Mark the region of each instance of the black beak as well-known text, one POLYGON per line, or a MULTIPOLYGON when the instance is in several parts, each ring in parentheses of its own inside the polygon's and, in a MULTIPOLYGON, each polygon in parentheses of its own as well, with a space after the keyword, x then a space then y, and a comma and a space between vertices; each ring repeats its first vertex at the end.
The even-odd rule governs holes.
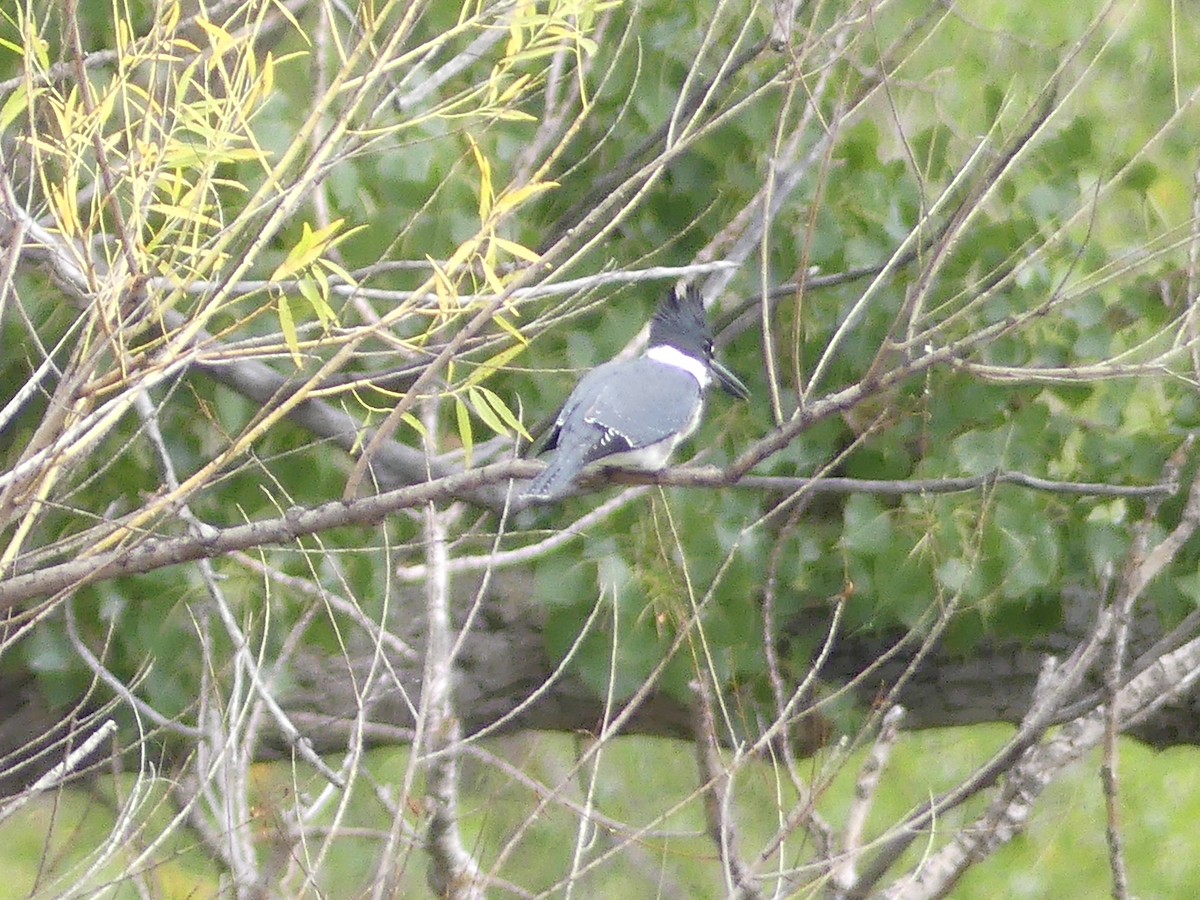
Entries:
POLYGON ((715 359, 711 359, 710 366, 720 387, 726 392, 736 398, 747 401, 750 397, 750 391, 742 381, 728 369, 715 359))

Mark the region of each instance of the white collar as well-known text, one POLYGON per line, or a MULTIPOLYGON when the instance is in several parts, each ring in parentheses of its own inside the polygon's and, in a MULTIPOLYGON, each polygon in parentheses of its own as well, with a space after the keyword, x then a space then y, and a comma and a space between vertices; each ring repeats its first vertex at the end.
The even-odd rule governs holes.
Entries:
POLYGON ((645 351, 645 357, 666 365, 672 366, 687 372, 694 377, 702 387, 707 387, 711 379, 711 374, 708 367, 701 361, 684 353, 671 345, 657 345, 649 348, 645 351))

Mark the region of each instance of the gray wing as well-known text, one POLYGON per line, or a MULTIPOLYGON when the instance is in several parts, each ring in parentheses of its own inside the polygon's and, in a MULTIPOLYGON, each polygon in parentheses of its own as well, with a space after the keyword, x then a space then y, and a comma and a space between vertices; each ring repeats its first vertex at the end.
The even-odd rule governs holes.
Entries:
POLYGON ((654 445, 680 432, 690 430, 702 399, 701 387, 695 378, 680 369, 644 358, 609 362, 589 372, 573 391, 558 418, 551 446, 555 446, 568 436, 588 436, 585 440, 592 445, 585 461, 592 462, 609 455, 654 445))

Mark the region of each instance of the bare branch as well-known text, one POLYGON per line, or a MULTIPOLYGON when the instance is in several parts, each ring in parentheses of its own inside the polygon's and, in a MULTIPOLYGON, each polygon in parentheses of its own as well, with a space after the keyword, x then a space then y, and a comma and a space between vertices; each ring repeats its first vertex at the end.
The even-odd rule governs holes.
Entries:
MULTIPOLYGON (((448 567, 447 528, 456 515, 453 510, 440 511, 430 502, 425 509, 426 566, 429 572, 426 582, 426 611, 428 630, 423 688, 421 703, 425 723, 424 727, 429 821, 426 846, 431 862, 428 874, 430 886, 436 895, 454 900, 481 900, 484 896, 480 872, 476 861, 463 845, 458 826, 459 756, 460 726, 454 703, 454 633, 450 616, 450 577, 448 567)), ((436 454, 437 426, 436 404, 428 403, 424 415, 431 457, 436 454)))
POLYGON ((865 826, 885 769, 899 735, 899 729, 905 714, 903 707, 894 705, 884 715, 878 735, 860 770, 850 810, 847 815, 839 853, 840 861, 834 866, 831 877, 834 888, 833 896, 839 900, 855 887, 857 882, 856 863, 862 848, 865 826))
POLYGON ((114 719, 105 719, 82 743, 75 747, 57 764, 41 776, 21 795, 0 806, 0 822, 19 812, 27 803, 39 794, 58 786, 75 772, 81 766, 91 761, 94 753, 103 742, 114 737, 117 731, 117 725, 114 719))
POLYGON ((695 751, 701 783, 705 786, 704 805, 709 836, 718 849, 723 869, 728 896, 752 900, 763 897, 753 875, 741 857, 735 823, 732 818, 732 780, 720 757, 719 750, 720 743, 712 704, 711 689, 706 680, 706 673, 700 671, 698 680, 693 682, 694 706, 695 751))

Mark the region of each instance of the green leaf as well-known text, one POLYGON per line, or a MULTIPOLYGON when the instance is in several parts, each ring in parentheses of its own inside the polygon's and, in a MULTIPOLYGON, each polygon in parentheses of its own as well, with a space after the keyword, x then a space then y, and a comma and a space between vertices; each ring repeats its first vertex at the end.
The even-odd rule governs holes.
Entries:
POLYGON ((1138 194, 1145 194, 1159 178, 1159 170, 1151 161, 1143 160, 1131 165, 1121 181, 1121 186, 1138 194))
MULTIPOLYGON (((25 83, 20 83, 9 96, 0 110, 0 132, 6 130, 18 116, 24 112, 28 105, 28 95, 25 83)), ((39 88, 34 91, 35 96, 41 93, 43 89, 39 88)))
POLYGON ((327 302, 328 288, 328 283, 321 271, 314 268, 313 271, 317 278, 302 278, 298 280, 297 285, 300 292, 311 305, 323 327, 327 329, 337 324, 337 316, 327 302))
POLYGON ((469 411, 466 404, 460 396, 455 396, 455 407, 459 437, 464 451, 465 467, 471 468, 473 460, 473 449, 474 441, 469 411))
MULTIPOLYGON (((495 210, 498 215, 504 214, 514 209, 535 196, 558 187, 558 182, 541 182, 527 184, 515 190, 502 194, 495 204, 495 210)), ((540 257, 537 253, 517 243, 496 237, 492 239, 511 253, 531 262, 537 262, 540 257)))
POLYGON ((479 207, 478 208, 480 221, 484 221, 490 216, 495 198, 490 163, 473 137, 468 133, 466 137, 468 141, 480 173, 479 207))
POLYGON ((478 388, 468 388, 467 395, 472 407, 481 420, 498 435, 507 435, 509 430, 491 407, 478 388))
POLYGON ((281 328, 286 344, 298 369, 302 364, 297 330, 289 302, 286 295, 280 294, 277 300, 278 310, 281 328))
MULTIPOLYGON (((347 270, 333 260, 327 258, 323 258, 319 261, 319 265, 327 269, 334 275, 344 283, 353 286, 357 286, 358 282, 347 270)), ((360 229, 354 229, 352 233, 360 229)))
POLYGON ((350 236, 362 230, 365 226, 358 226, 338 235, 337 233, 342 227, 344 219, 337 219, 326 226, 314 231, 307 222, 303 223, 301 237, 289 251, 283 262, 275 270, 271 276, 271 281, 280 281, 291 277, 316 263, 324 253, 350 236))
POLYGON ((508 347, 481 363, 465 380, 464 386, 470 386, 478 384, 492 376, 520 354, 525 351, 527 345, 520 343, 508 347))
POLYGON ((983 110, 983 120, 989 123, 993 122, 998 118, 1006 100, 1006 92, 992 82, 984 86, 982 102, 983 110))
POLYGON ((505 403, 502 398, 489 388, 479 386, 477 390, 508 427, 515 431, 527 440, 532 440, 532 437, 519 419, 505 403))
POLYGON ((846 161, 850 170, 875 170, 878 165, 878 153, 880 141, 879 129, 876 123, 870 120, 865 120, 847 131, 837 151, 839 156, 846 161))
POLYGON ((1195 606, 1200 607, 1200 573, 1192 573, 1179 576, 1174 579, 1176 589, 1195 606))
POLYGON ((893 538, 893 529, 889 514, 871 497, 859 494, 851 496, 846 504, 843 516, 844 520, 844 528, 841 540, 842 546, 853 552, 873 555, 881 553, 886 550, 893 538))
POLYGON ((1008 428, 990 430, 976 430, 963 435, 953 442, 953 452, 963 475, 980 475, 992 472, 1002 467, 1008 439, 1008 428))
POLYGON ((411 427, 423 438, 427 437, 428 433, 423 422, 414 414, 406 412, 401 417, 403 421, 411 427))
POLYGON ((937 567, 936 576, 939 583, 950 593, 956 593, 965 588, 972 575, 972 569, 967 560, 956 557, 947 560, 937 567))

